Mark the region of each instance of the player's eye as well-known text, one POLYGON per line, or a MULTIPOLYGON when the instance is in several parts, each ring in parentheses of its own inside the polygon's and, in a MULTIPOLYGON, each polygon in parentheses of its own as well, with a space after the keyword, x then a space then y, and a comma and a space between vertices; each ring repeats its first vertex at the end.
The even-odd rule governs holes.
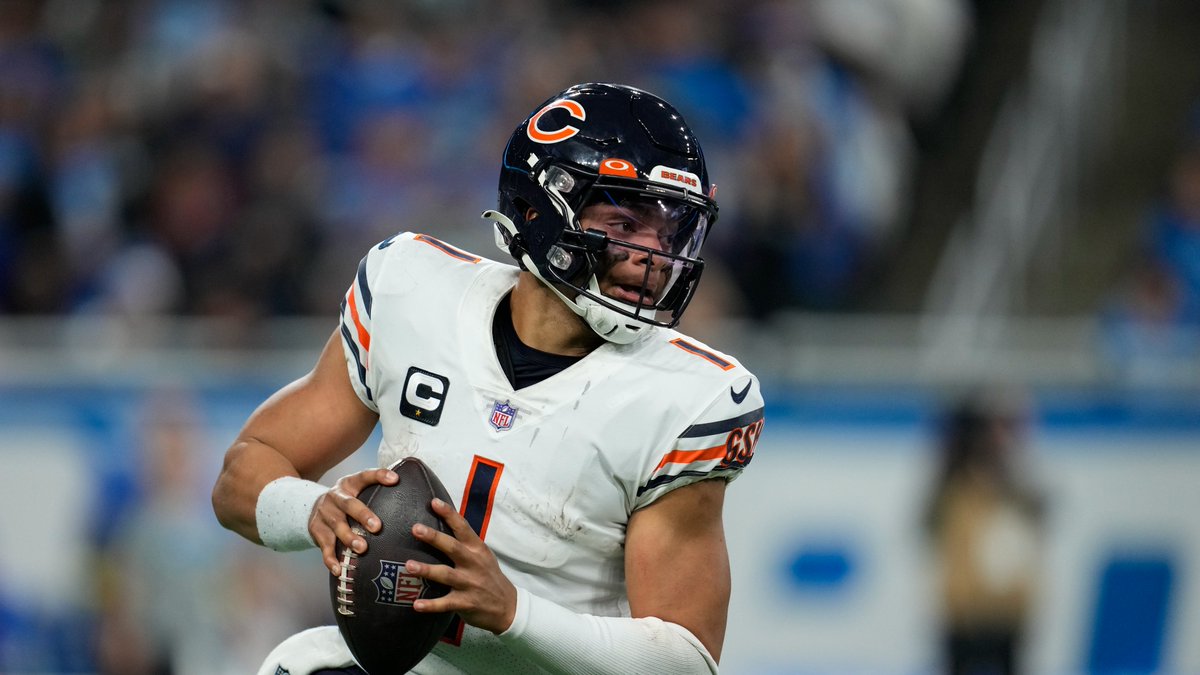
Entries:
POLYGON ((623 234, 631 234, 637 231, 638 229, 637 225, 627 220, 614 220, 604 223, 604 226, 611 231, 623 234))

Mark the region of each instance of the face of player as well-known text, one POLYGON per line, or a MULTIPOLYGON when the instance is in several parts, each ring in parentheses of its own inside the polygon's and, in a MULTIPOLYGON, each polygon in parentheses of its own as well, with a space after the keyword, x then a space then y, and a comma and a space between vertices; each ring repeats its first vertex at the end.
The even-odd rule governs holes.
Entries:
POLYGON ((661 301, 678 275, 681 262, 677 255, 690 257, 698 251, 706 223, 693 208, 659 200, 639 199, 621 201, 609 200, 591 204, 580 211, 580 227, 585 230, 598 230, 608 236, 610 241, 602 268, 597 272, 601 293, 625 303, 649 308, 661 301))

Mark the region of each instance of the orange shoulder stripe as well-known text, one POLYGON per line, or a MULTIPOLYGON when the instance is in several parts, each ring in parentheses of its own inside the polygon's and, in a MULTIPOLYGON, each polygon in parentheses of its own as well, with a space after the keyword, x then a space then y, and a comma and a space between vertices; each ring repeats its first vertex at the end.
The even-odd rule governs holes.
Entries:
POLYGON ((462 261, 474 264, 480 262, 481 258, 476 256, 471 255, 459 250, 448 244, 428 235, 422 234, 416 234, 414 239, 427 244, 441 251, 447 255, 462 261))
POLYGON ((653 471, 657 471, 668 464, 685 464, 700 461, 723 458, 727 451, 726 444, 709 448, 696 450, 676 450, 666 454, 653 471))
POLYGON ((361 322, 358 311, 355 297, 354 286, 352 285, 349 290, 348 297, 351 316, 355 325, 359 340, 365 350, 369 353, 370 349, 370 335, 361 322))
POLYGON ((734 364, 720 357, 714 353, 703 349, 681 338, 677 338, 670 341, 672 344, 689 353, 704 359, 726 371, 735 367, 734 364))

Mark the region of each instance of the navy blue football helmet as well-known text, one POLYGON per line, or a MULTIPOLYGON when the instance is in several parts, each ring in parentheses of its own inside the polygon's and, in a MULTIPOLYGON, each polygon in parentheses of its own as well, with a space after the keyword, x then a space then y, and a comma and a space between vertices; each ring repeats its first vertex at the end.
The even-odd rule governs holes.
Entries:
POLYGON ((718 214, 701 147, 680 113, 666 101, 645 91, 624 85, 592 83, 575 85, 543 102, 513 133, 505 150, 499 181, 498 210, 483 214, 497 223, 497 244, 553 290, 603 338, 619 343, 630 342, 647 326, 675 327, 692 298, 704 267, 699 251, 718 214), (581 228, 580 211, 593 204, 607 204, 645 214, 672 225, 660 235, 659 247, 643 246, 612 237, 599 230, 581 228), (615 257, 637 255, 646 270, 636 302, 629 295, 621 301, 601 292, 599 283, 615 257), (663 276, 651 283, 651 268, 663 276))

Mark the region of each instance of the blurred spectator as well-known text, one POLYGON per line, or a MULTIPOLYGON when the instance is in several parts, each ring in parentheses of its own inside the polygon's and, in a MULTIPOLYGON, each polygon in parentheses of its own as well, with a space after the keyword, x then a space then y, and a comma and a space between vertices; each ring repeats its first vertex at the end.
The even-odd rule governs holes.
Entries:
POLYGON ((783 308, 831 309, 845 306, 857 290, 862 271, 865 242, 857 231, 836 217, 835 197, 828 188, 827 165, 819 161, 829 150, 814 118, 804 108, 789 107, 763 117, 747 141, 747 159, 743 168, 739 208, 730 219, 728 236, 718 238, 724 257, 744 263, 731 265, 739 286, 744 292, 751 316, 762 319, 783 308))
POLYGON ((71 293, 76 298, 90 296, 105 264, 122 245, 121 208, 122 188, 118 138, 115 133, 115 112, 110 105, 100 80, 86 83, 67 103, 65 110, 57 120, 47 147, 48 188, 51 210, 63 248, 65 266, 70 272, 71 293))
POLYGON ((99 672, 128 674, 193 673, 222 673, 223 619, 228 590, 225 546, 205 512, 198 471, 198 421, 187 398, 168 394, 148 404, 140 447, 142 496, 111 542, 106 557, 98 646, 99 672))
POLYGON ((1020 672, 1021 647, 1036 588, 1041 547, 1042 509, 1041 499, 1029 486, 1019 454, 1024 446, 1028 412, 1016 397, 990 394, 968 397, 950 408, 941 430, 939 467, 926 515, 926 524, 938 564, 943 624, 943 671, 955 675, 994 675, 1020 672))
POLYGON ((319 585, 298 580, 320 578, 318 561, 303 557, 281 562, 230 544, 211 515, 208 498, 213 467, 205 466, 198 407, 187 392, 154 392, 149 395, 140 422, 140 496, 102 552, 95 665, 100 673, 127 675, 219 675, 252 671, 264 651, 292 632, 317 623, 328 610, 328 601, 319 585))
POLYGON ((1200 355, 1200 325, 1189 308, 1188 294, 1183 280, 1169 264, 1154 256, 1146 256, 1140 261, 1101 315, 1102 352, 1122 382, 1133 385, 1195 382, 1200 355))
POLYGON ((820 42, 841 59, 865 69, 872 78, 887 88, 907 114, 919 118, 928 115, 941 104, 960 68, 971 31, 971 4, 952 0, 811 0, 811 20, 820 42))
POLYGON ((1171 166, 1164 194, 1150 207, 1142 235, 1144 240, 1126 277, 1118 284, 1101 313, 1101 353, 1122 382, 1133 385, 1160 384, 1192 384, 1200 374, 1200 139, 1190 137, 1180 148, 1171 166))
POLYGON ((62 247, 53 230, 43 164, 48 123, 67 83, 69 67, 60 50, 38 30, 40 3, 28 0, 0 3, 0 311, 55 311, 63 309, 67 283, 62 247))
POLYGON ((1190 318, 1200 318, 1200 137, 1187 143, 1178 154, 1172 168, 1164 201, 1153 209, 1149 224, 1149 248, 1168 273, 1176 277, 1180 285, 1179 291, 1184 309, 1190 318))

